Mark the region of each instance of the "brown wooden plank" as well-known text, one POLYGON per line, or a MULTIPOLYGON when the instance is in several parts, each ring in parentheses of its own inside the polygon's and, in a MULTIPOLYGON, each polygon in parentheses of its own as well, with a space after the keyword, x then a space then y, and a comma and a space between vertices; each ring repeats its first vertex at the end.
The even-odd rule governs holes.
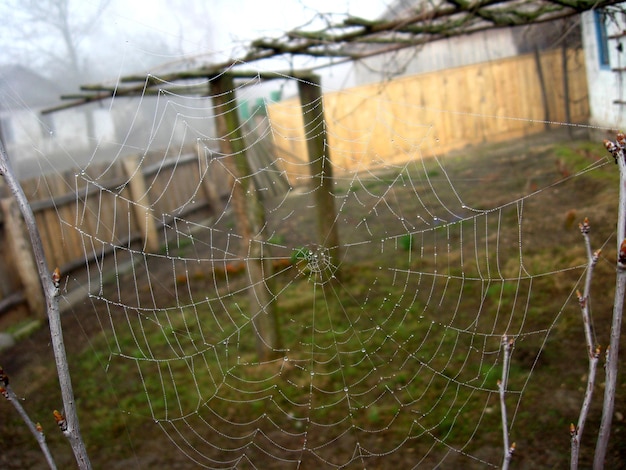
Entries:
MULTIPOLYGON (((440 153, 471 144, 519 137, 543 130, 544 112, 536 65, 532 54, 391 80, 383 84, 378 83, 356 87, 346 92, 327 93, 324 97, 327 119, 329 141, 333 150, 333 163, 336 168, 352 170, 365 163, 373 165, 400 161, 436 151, 440 153), (429 134, 419 152, 415 152, 415 146, 429 134)), ((305 180, 306 165, 302 165, 303 145, 305 141, 301 120, 294 115, 299 106, 297 98, 269 105, 268 110, 278 155, 287 159, 285 164, 291 184, 297 184, 305 180)), ((552 120, 561 122, 565 121, 560 50, 542 52, 541 63, 547 77, 548 109, 552 120)), ((583 53, 579 50, 570 52, 570 93, 572 100, 572 120, 583 123, 589 115, 583 53)))

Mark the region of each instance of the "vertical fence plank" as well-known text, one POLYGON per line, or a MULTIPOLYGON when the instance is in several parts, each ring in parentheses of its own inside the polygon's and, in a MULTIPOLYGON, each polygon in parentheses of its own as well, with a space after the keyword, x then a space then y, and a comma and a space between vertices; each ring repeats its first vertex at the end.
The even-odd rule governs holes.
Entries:
POLYGON ((26 300, 31 314, 42 319, 46 318, 45 301, 36 265, 28 235, 16 201, 11 197, 0 199, 0 206, 3 214, 6 239, 13 262, 13 265, 19 277, 24 288, 26 300))
MULTIPOLYGON (((83 251, 80 236, 76 230, 72 228, 75 218, 75 214, 73 208, 74 202, 70 204, 62 204, 56 208, 60 224, 61 235, 63 244, 63 259, 59 266, 66 263, 70 260, 75 260, 81 258, 83 251)), ((73 191, 75 187, 76 183, 73 173, 68 171, 54 179, 54 191, 52 196, 62 196, 73 191)))
POLYGON ((147 194, 145 180, 139 166, 139 159, 135 156, 129 156, 123 162, 123 166, 126 176, 129 180, 128 185, 131 199, 134 203, 132 206, 135 219, 144 243, 144 250, 152 252, 158 251, 159 245, 159 238, 154 217, 150 208, 150 202, 147 194))
POLYGON ((211 168, 209 160, 210 156, 208 155, 204 145, 198 140, 196 147, 198 162, 198 177, 201 182, 201 186, 209 205, 209 210, 214 214, 218 213, 221 209, 220 199, 218 190, 214 181, 214 176, 211 172, 211 168))

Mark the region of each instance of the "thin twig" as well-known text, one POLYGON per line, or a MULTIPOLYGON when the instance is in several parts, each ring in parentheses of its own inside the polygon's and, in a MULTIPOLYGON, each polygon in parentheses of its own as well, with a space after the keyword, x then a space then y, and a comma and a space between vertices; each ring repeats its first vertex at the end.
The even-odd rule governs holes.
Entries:
POLYGON ((506 409, 505 398, 507 388, 510 365, 510 359, 512 352, 514 341, 513 339, 508 339, 506 335, 503 335, 502 339, 503 357, 502 378, 498 381, 498 385, 502 422, 503 441, 504 453, 502 468, 503 470, 507 470, 515 449, 515 443, 509 444, 508 422, 506 409))
POLYGON ((584 239, 587 254, 588 262, 584 287, 583 294, 577 293, 582 315, 588 355, 588 373, 586 390, 580 412, 577 425, 570 424, 571 448, 571 453, 570 466, 571 470, 576 470, 578 467, 580 444, 585 424, 589 411, 595 385, 597 365, 600 353, 600 348, 594 345, 592 328, 591 324, 590 301, 590 290, 594 267, 599 259, 600 251, 592 253, 589 235, 590 227, 589 221, 586 217, 584 222, 579 226, 584 239))
POLYGON ((618 365, 619 344, 621 331, 621 325, 626 287, 626 163, 624 151, 626 144, 626 137, 621 133, 617 133, 616 142, 605 141, 605 145, 608 151, 612 153, 619 168, 620 184, 618 214, 617 235, 618 251, 616 285, 609 347, 606 353, 607 358, 606 365, 606 381, 601 422, 596 445, 593 468, 599 470, 603 468, 609 439, 613 415, 618 365))
MULTIPOLYGON (((606 352, 606 363, 605 367, 606 375, 605 388, 602 417, 598 435, 594 460, 594 470, 600 470, 604 468, 605 459, 613 417, 618 365, 618 357, 622 315, 623 311, 624 298, 626 290, 626 256, 623 261, 618 263, 615 299, 610 339, 610 344, 606 352)), ((626 245, 626 239, 622 241, 626 245)))
POLYGON ((39 423, 35 424, 30 418, 20 402, 20 400, 14 392, 9 384, 9 380, 3 369, 0 366, 0 392, 14 407, 37 441, 51 470, 56 470, 57 467, 47 444, 43 430, 39 423))
POLYGON ((64 435, 68 438, 78 466, 82 470, 91 469, 91 465, 80 430, 63 338, 58 300, 59 289, 57 270, 54 278, 48 268, 42 242, 33 212, 23 191, 9 163, 8 156, 0 140, 0 172, 4 177, 6 183, 15 198, 23 218, 30 237, 33 252, 46 301, 46 308, 51 336, 51 340, 63 402, 65 416, 62 430, 64 435))

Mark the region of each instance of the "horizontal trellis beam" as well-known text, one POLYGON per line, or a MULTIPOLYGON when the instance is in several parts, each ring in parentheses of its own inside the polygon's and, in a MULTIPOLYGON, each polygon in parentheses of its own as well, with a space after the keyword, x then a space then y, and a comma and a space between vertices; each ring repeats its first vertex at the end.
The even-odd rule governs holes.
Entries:
POLYGON ((418 46, 446 38, 475 33, 491 29, 541 23, 564 18, 595 8, 601 8, 617 4, 620 0, 443 0, 439 2, 422 2, 400 18, 373 21, 350 16, 319 31, 293 30, 276 39, 259 39, 251 42, 247 52, 243 57, 214 64, 210 64, 194 69, 158 75, 122 76, 117 86, 95 85, 86 85, 80 88, 85 94, 66 95, 61 98, 75 100, 42 112, 48 113, 96 101, 123 96, 134 96, 167 92, 179 94, 200 95, 206 93, 206 88, 196 83, 185 87, 175 83, 180 81, 217 78, 223 74, 230 74, 233 78, 248 79, 307 78, 312 71, 276 73, 237 72, 238 67, 252 62, 284 56, 306 56, 333 59, 317 68, 352 60, 357 60, 410 47, 418 46))

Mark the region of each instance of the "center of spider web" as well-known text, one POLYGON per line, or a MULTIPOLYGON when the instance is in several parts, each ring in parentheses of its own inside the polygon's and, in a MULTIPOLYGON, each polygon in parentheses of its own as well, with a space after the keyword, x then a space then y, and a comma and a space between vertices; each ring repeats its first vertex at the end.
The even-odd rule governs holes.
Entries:
POLYGON ((332 262, 332 258, 329 249, 325 247, 317 245, 309 245, 311 246, 302 247, 295 250, 293 257, 301 274, 305 275, 315 282, 320 283, 324 283, 334 278, 337 268, 332 262))

